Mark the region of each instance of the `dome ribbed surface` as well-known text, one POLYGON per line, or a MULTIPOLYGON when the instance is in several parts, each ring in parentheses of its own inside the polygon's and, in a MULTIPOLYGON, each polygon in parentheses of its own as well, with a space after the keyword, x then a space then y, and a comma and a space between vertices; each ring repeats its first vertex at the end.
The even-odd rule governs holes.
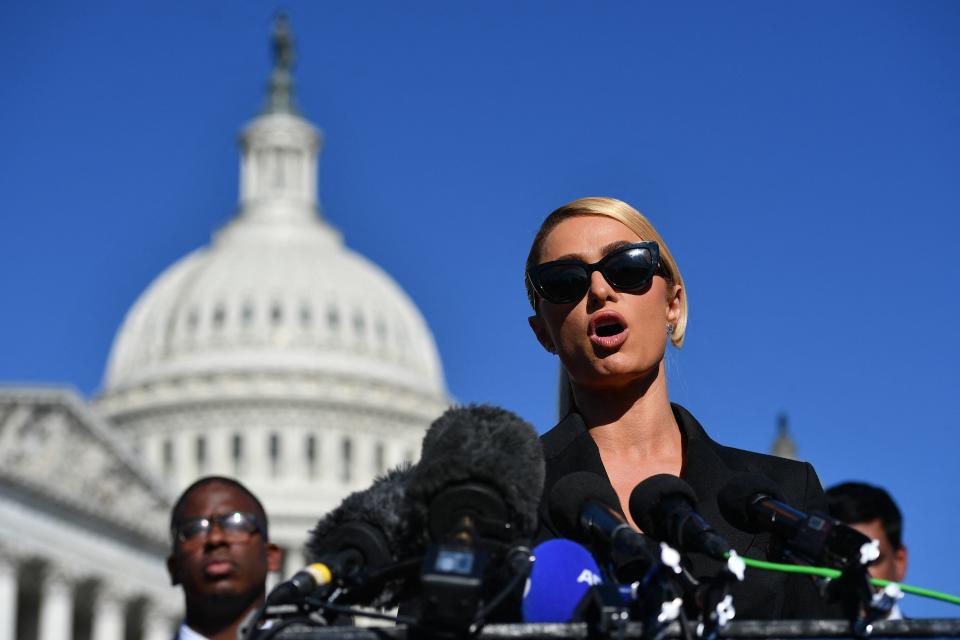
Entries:
POLYGON ((337 233, 318 220, 302 225, 259 224, 241 217, 219 234, 212 247, 196 251, 171 266, 156 279, 131 309, 114 342, 105 382, 106 393, 164 380, 233 372, 262 373, 317 373, 367 379, 434 395, 445 395, 442 373, 434 341, 419 311, 400 287, 372 262, 342 245, 337 233))

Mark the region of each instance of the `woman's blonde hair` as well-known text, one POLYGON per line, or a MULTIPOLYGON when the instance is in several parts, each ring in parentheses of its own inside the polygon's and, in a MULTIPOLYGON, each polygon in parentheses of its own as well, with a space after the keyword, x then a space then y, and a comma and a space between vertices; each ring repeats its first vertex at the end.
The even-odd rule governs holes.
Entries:
MULTIPOLYGON (((579 216, 602 216, 616 220, 634 232, 642 240, 654 240, 659 244, 661 263, 664 270, 669 292, 672 293, 674 284, 681 286, 680 313, 671 336, 671 341, 675 347, 681 347, 684 341, 688 315, 687 294, 681 273, 666 243, 647 218, 628 204, 617 199, 604 197, 590 197, 579 199, 564 205, 550 213, 544 221, 535 237, 526 261, 526 271, 538 264, 543 243, 551 231, 566 219, 579 216)), ((524 278, 528 299, 536 312, 536 295, 528 278, 524 278)))

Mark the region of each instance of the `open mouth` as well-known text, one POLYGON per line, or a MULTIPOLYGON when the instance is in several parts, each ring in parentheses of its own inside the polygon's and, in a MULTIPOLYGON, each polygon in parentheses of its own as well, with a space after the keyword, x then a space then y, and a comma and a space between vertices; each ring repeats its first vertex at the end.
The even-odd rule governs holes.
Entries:
POLYGON ((611 311, 602 311, 594 315, 590 322, 590 340, 595 346, 606 350, 616 350, 623 344, 627 337, 628 327, 623 317, 618 313, 611 311))
POLYGON ((596 335, 600 337, 608 337, 617 335, 623 332, 625 328, 622 324, 616 321, 614 321, 607 323, 597 323, 596 328, 595 326, 596 335))

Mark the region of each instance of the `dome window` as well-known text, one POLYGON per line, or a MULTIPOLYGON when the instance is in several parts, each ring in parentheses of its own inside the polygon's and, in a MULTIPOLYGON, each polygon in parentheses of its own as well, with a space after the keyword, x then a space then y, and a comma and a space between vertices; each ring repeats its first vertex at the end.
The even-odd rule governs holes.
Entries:
POLYGON ((312 478, 316 476, 317 469, 318 453, 317 438, 311 434, 306 437, 305 446, 305 455, 308 477, 312 478))
POLYGON ((387 327, 385 322, 382 318, 378 318, 376 324, 376 333, 379 340, 381 344, 385 344, 387 341, 387 327))
POLYGON ((280 434, 274 432, 270 434, 269 443, 270 469, 272 477, 278 477, 280 470, 281 446, 280 434))
POLYGON ((226 315, 226 311, 223 305, 219 304, 215 308, 212 319, 212 323, 214 330, 220 330, 225 323, 226 315))
POLYGON ((198 473, 202 473, 206 465, 207 455, 206 439, 202 436, 197 436, 195 443, 196 462, 198 473))
POLYGON ((353 446, 352 440, 348 437, 344 437, 341 443, 342 464, 341 469, 341 479, 344 483, 348 483, 352 480, 353 446))
POLYGON ((311 308, 307 303, 303 303, 300 308, 300 322, 303 329, 309 329, 312 324, 312 312, 311 308))
POLYGON ((339 330, 340 318, 338 310, 336 307, 331 305, 328 309, 327 314, 327 320, 329 327, 332 332, 336 332, 339 330))
POLYGON ((234 472, 235 474, 239 474, 242 470, 244 457, 243 438, 241 434, 235 433, 232 438, 232 457, 234 472))
POLYGON ((174 468, 174 449, 172 440, 168 438, 163 441, 162 450, 163 466, 164 472, 167 476, 172 475, 174 468))
POLYGON ((365 319, 361 311, 358 310, 354 315, 353 322, 355 330, 358 336, 362 337, 365 333, 366 328, 366 324, 365 319))
POLYGON ((272 163, 273 187, 278 191, 283 189, 285 185, 284 163, 285 157, 284 151, 280 148, 276 148, 272 150, 272 163))
POLYGON ((199 323, 199 312, 194 308, 189 312, 187 320, 187 327, 189 332, 193 333, 197 330, 199 323))
POLYGON ((278 326, 282 323, 283 317, 283 312, 281 304, 279 302, 275 302, 271 308, 270 316, 271 322, 273 326, 278 326))
POLYGON ((244 327, 248 327, 252 325, 254 316, 254 311, 252 302, 246 301, 243 306, 241 313, 241 322, 244 327))
POLYGON ((374 451, 374 459, 375 473, 378 475, 382 474, 385 470, 386 464, 385 445, 381 442, 377 442, 374 451))

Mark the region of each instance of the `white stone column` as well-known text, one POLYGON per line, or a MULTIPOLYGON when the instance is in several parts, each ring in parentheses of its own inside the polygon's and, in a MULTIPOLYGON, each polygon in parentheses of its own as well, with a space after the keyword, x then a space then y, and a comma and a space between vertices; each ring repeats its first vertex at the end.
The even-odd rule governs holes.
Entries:
POLYGON ((94 598, 93 610, 92 631, 91 636, 92 640, 124 640, 124 601, 121 595, 108 588, 101 588, 94 598))
POLYGON ((218 475, 233 475, 233 469, 231 459, 231 449, 232 443, 226 430, 221 424, 217 423, 212 426, 205 427, 204 432, 207 442, 207 469, 206 473, 218 475))
MULTIPOLYGON (((143 640, 169 640, 174 634, 175 629, 172 620, 172 616, 160 607, 148 603, 145 611, 143 623, 143 640)), ((99 640, 99 638, 94 638, 94 640, 99 640)))
POLYGON ((293 483, 297 486, 305 486, 310 480, 309 467, 306 455, 306 442, 308 433, 306 428, 301 423, 286 429, 285 433, 290 449, 287 459, 287 465, 290 471, 287 481, 293 483))
POLYGON ((38 640, 64 640, 72 637, 72 629, 74 600, 72 590, 72 586, 69 576, 61 570, 54 568, 44 577, 40 598, 40 607, 38 640))
POLYGON ((0 547, 0 640, 15 640, 16 629, 17 595, 17 569, 16 560, 12 553, 0 547))
POLYGON ((174 451, 174 473, 177 480, 177 492, 181 491, 197 478, 194 451, 192 445, 195 440, 195 433, 186 429, 181 428, 174 432, 172 436, 174 451))

